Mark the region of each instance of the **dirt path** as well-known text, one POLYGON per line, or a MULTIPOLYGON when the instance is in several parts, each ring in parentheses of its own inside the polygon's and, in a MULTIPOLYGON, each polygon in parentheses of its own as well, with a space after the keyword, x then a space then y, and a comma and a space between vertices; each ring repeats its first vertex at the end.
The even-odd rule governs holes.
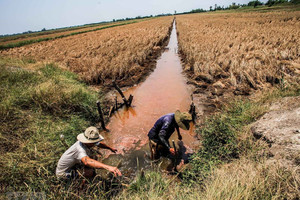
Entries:
POLYGON ((251 129, 255 137, 259 139, 261 138, 267 142, 270 146, 269 153, 270 157, 269 161, 271 162, 278 161, 285 166, 288 165, 295 166, 299 166, 300 160, 300 96, 296 97, 287 97, 277 102, 272 104, 269 112, 264 115, 261 119, 254 123, 251 129))

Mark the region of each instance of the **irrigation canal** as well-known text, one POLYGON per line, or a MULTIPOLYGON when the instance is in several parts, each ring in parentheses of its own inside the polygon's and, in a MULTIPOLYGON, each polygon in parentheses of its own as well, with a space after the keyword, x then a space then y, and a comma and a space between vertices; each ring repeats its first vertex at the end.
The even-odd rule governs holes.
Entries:
MULTIPOLYGON (((149 160, 146 155, 150 152, 148 145, 148 139, 147 134, 158 118, 169 113, 173 113, 178 109, 181 111, 188 111, 191 101, 191 92, 189 87, 186 83, 186 79, 182 73, 182 67, 180 59, 177 53, 178 45, 176 30, 176 25, 174 21, 169 43, 165 50, 157 62, 156 68, 143 83, 131 88, 123 93, 128 97, 131 93, 134 97, 132 108, 120 110, 113 115, 108 125, 109 133, 102 133, 105 138, 105 143, 118 149, 118 155, 111 154, 111 152, 105 150, 105 156, 104 163, 115 165, 119 165, 120 169, 123 174, 130 173, 130 171, 136 171, 136 168, 146 168, 149 164, 149 160)), ((189 131, 184 131, 180 128, 185 150, 185 153, 192 153, 194 148, 197 146, 197 141, 194 137, 193 125, 189 131)), ((170 139, 177 140, 177 133, 174 133, 170 139)))

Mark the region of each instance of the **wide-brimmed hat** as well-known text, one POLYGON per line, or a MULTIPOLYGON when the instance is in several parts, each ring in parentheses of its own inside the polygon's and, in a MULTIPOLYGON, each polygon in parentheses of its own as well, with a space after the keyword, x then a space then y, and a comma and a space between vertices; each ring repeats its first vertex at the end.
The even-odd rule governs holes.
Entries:
POLYGON ((192 120, 192 115, 187 112, 180 112, 178 109, 175 113, 175 120, 179 127, 185 130, 188 130, 190 126, 189 124, 192 120))
POLYGON ((85 132, 80 134, 77 136, 77 140, 78 140, 83 143, 96 143, 104 139, 104 138, 99 132, 97 128, 92 126, 93 127, 88 127, 85 131, 85 132))

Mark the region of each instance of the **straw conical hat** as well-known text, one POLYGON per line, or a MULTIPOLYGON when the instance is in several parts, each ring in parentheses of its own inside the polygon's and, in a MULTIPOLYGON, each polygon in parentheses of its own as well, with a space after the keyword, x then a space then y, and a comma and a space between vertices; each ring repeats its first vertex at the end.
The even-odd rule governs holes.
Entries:
POLYGON ((192 121, 192 117, 191 114, 190 114, 186 112, 180 112, 178 109, 175 113, 175 120, 179 127, 185 130, 188 130, 190 126, 189 127, 189 122, 192 121))

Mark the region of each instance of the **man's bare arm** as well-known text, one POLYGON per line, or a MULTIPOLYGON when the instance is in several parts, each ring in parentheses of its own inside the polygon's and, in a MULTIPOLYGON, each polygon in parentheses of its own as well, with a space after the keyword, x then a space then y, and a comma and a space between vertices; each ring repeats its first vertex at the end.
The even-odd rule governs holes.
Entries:
POLYGON ((97 146, 104 149, 108 149, 115 153, 117 152, 117 149, 110 147, 104 143, 102 142, 100 142, 97 146))
POLYGON ((115 176, 122 176, 122 175, 118 168, 116 167, 110 166, 95 160, 90 158, 87 156, 86 156, 81 159, 81 160, 84 165, 89 167, 96 168, 102 168, 107 170, 113 173, 114 173, 115 176))

